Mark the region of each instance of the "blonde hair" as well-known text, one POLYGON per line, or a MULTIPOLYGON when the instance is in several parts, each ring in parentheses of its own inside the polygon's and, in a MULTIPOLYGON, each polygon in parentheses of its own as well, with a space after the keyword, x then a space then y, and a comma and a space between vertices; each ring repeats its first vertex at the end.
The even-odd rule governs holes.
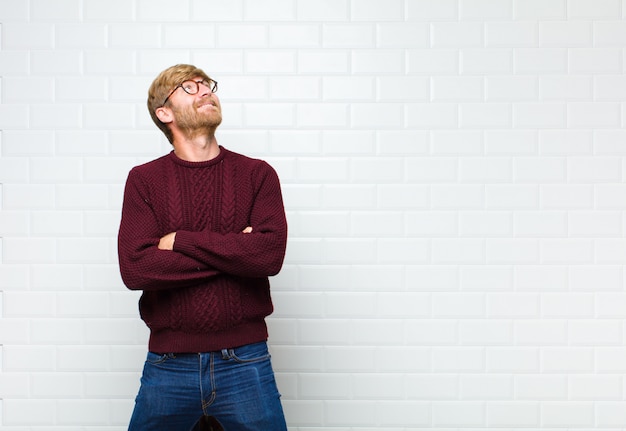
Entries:
POLYGON ((148 91, 147 106, 151 117, 153 121, 157 126, 166 136, 169 142, 172 143, 173 137, 168 125, 160 121, 156 114, 156 110, 162 106, 165 99, 176 86, 187 80, 200 77, 208 81, 210 78, 204 71, 192 65, 184 64, 177 64, 166 69, 157 76, 152 83, 148 91))

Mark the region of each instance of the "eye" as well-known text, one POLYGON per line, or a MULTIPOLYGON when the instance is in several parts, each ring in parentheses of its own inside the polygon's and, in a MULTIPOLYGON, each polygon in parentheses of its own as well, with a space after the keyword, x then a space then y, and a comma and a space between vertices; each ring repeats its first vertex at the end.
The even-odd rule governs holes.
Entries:
POLYGON ((187 81, 182 84, 182 86, 184 91, 190 93, 197 91, 197 84, 193 81, 187 81))

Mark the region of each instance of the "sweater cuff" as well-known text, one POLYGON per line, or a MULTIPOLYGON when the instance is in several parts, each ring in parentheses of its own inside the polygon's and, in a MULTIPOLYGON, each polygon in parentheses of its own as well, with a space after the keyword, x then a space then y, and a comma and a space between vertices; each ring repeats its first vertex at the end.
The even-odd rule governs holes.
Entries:
POLYGON ((195 249, 193 234, 192 232, 181 230, 176 231, 175 239, 173 247, 173 251, 188 255, 192 254, 195 249))

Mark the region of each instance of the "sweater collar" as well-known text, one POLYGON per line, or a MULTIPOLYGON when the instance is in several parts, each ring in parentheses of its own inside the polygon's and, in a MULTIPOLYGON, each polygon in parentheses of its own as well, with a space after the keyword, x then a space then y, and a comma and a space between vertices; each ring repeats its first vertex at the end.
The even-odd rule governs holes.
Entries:
POLYGON ((210 160, 197 162, 193 162, 184 160, 180 158, 175 154, 173 150, 168 155, 169 159, 176 164, 184 167, 193 168, 200 168, 212 166, 217 164, 221 162, 229 151, 220 145, 220 152, 217 157, 210 160))

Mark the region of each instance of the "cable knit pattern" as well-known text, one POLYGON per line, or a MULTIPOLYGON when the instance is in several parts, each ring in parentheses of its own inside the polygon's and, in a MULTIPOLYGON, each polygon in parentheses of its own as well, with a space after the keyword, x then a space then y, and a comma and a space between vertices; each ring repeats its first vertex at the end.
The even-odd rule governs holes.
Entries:
POLYGON ((272 312, 268 277, 279 272, 284 258, 287 236, 287 228, 279 181, 275 172, 267 163, 222 149, 219 156, 208 162, 188 162, 177 158, 173 152, 156 160, 132 169, 126 184, 118 242, 119 261, 122 278, 129 289, 144 291, 140 300, 140 313, 151 331, 149 349, 155 352, 196 352, 217 350, 265 340, 268 336, 264 318, 272 312), (171 232, 177 232, 173 251, 158 250, 159 238, 171 232), (253 228, 252 234, 241 233, 248 225, 253 228))

